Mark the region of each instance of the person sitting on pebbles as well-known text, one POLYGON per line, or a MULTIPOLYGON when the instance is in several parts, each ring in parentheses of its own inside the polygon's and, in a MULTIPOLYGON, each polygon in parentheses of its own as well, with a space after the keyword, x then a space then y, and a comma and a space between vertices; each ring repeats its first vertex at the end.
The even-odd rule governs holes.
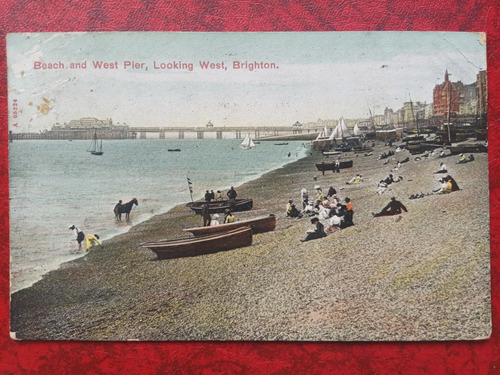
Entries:
POLYGON ((375 217, 384 216, 389 216, 401 214, 404 210, 404 212, 408 212, 407 208, 399 201, 394 197, 392 197, 391 200, 388 205, 387 205, 378 213, 373 213, 371 214, 375 217))
POLYGON ((225 212, 224 224, 231 223, 233 223, 235 220, 234 216, 233 216, 231 211, 228 209, 226 209, 225 212))
POLYGON ((442 162, 441 161, 438 171, 435 172, 435 174, 442 173, 447 173, 447 169, 446 165, 442 162))
POLYGON ((320 222, 319 218, 315 217, 311 219, 311 224, 315 225, 315 229, 310 231, 308 231, 308 233, 305 239, 301 240, 301 242, 304 242, 316 239, 322 238, 327 236, 324 229, 324 225, 320 222))
POLYGON ((332 209, 330 212, 328 221, 328 225, 325 230, 326 233, 331 233, 335 232, 340 229, 340 227, 342 220, 338 213, 336 209, 332 209))
POLYGON ((298 218, 302 217, 302 215, 293 203, 293 200, 289 200, 287 205, 286 208, 287 216, 290 217, 294 218, 298 218))

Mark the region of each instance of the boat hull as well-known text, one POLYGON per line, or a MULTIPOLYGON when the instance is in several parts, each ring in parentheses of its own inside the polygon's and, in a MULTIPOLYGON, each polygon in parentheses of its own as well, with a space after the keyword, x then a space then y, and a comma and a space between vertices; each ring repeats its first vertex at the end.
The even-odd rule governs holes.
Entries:
POLYGON ((225 251, 250 246, 252 243, 252 229, 249 227, 242 227, 229 231, 206 236, 193 237, 180 239, 154 241, 141 244, 141 246, 149 249, 156 253, 158 259, 168 259, 184 257, 191 257, 225 251))
POLYGON ((192 233, 195 237, 207 235, 229 231, 237 228, 244 227, 251 227, 253 234, 268 232, 274 230, 276 226, 276 217, 273 215, 271 215, 266 217, 235 222, 233 223, 223 224, 211 226, 202 227, 190 228, 183 229, 183 231, 192 233))
MULTIPOLYGON (((316 164, 317 170, 322 172, 327 171, 333 171, 336 169, 334 161, 333 163, 320 163, 316 164)), ((339 169, 353 168, 353 161, 351 160, 349 161, 340 161, 339 169)))
MULTIPOLYGON (((209 213, 223 213, 227 208, 234 212, 245 211, 253 209, 253 201, 252 197, 247 199, 236 199, 235 202, 234 207, 231 208, 228 200, 211 202, 209 204, 209 213)), ((201 214, 202 209, 206 202, 202 201, 196 202, 191 202, 186 205, 186 207, 190 208, 198 214, 201 214)))
POLYGON ((482 144, 472 144, 468 145, 463 145, 449 146, 450 153, 455 155, 465 153, 478 153, 483 152, 487 153, 488 151, 487 146, 482 144))

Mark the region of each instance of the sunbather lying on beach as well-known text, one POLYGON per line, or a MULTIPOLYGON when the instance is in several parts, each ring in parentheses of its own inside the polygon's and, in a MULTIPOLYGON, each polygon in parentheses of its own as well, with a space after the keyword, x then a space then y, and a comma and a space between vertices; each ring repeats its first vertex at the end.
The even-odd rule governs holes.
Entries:
POLYGON ((347 182, 345 183, 348 184, 356 184, 362 181, 363 179, 361 174, 358 174, 352 178, 347 182))

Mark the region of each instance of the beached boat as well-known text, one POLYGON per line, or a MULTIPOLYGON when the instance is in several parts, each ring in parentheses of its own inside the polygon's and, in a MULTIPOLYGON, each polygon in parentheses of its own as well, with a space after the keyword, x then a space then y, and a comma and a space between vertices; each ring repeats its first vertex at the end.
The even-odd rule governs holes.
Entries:
POLYGON ((447 147, 450 151, 450 153, 455 155, 465 153, 471 153, 488 152, 488 148, 487 147, 484 143, 468 142, 464 142, 462 143, 458 143, 447 147))
POLYGON ((240 148, 245 149, 250 149, 256 146, 255 145, 255 144, 249 135, 247 134, 245 138, 241 144, 240 143, 240 148))
POLYGON ((276 226, 276 217, 273 215, 269 215, 269 216, 230 223, 203 227, 189 228, 183 229, 183 231, 189 232, 196 236, 200 236, 213 234, 227 231, 242 227, 251 227, 253 234, 268 232, 274 230, 276 226))
MULTIPOLYGON (((253 206, 253 198, 247 198, 245 199, 235 199, 234 207, 231 208, 228 200, 218 201, 213 201, 209 203, 209 213, 223 213, 226 209, 230 209, 234 212, 251 210, 253 206)), ((208 202, 205 201, 198 201, 194 202, 191 202, 186 205, 186 207, 190 208, 198 214, 201 214, 202 207, 208 202)))
POLYGON ((342 151, 323 151, 322 153, 323 155, 329 157, 327 156, 332 156, 341 155, 342 153, 342 151))
POLYGON ((214 253, 249 246, 252 244, 252 229, 249 227, 241 227, 233 230, 206 236, 194 237, 178 239, 153 241, 141 244, 142 247, 148 248, 157 254, 158 259, 166 259, 195 256, 214 253))
POLYGON ((102 142, 102 138, 99 140, 97 136, 97 132, 95 130, 94 135, 94 136, 91 144, 88 150, 92 155, 96 155, 98 156, 103 155, 103 149, 102 142))
MULTIPOLYGON (((316 164, 317 170, 322 172, 329 171, 333 171, 336 169, 335 162, 329 163, 321 162, 323 163, 318 163, 316 164)), ((353 168, 353 161, 351 160, 349 161, 340 161, 339 164, 339 169, 353 168)))

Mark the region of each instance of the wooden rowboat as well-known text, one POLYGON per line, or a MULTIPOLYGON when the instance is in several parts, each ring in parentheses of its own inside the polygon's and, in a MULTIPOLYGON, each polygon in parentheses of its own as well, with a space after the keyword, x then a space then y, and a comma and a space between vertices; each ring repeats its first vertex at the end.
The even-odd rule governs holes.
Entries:
POLYGON ((276 224, 276 217, 273 215, 268 215, 270 216, 230 223, 211 226, 202 227, 190 228, 183 229, 183 231, 192 233, 195 237, 200 236, 223 232, 246 226, 252 229, 253 234, 262 233, 275 230, 276 224))
MULTIPOLYGON (((226 209, 230 209, 234 212, 251 210, 253 206, 253 201, 252 197, 247 199, 235 199, 234 207, 231 208, 228 200, 220 201, 213 201, 209 203, 209 213, 223 213, 226 209)), ((196 202, 190 202, 185 206, 190 208, 198 214, 201 214, 202 208, 206 203, 205 201, 198 201, 196 202)))
POLYGON ((241 227, 233 230, 206 236, 194 237, 179 239, 154 241, 141 244, 142 247, 148 248, 157 254, 158 259, 169 259, 183 257, 189 257, 229 250, 249 246, 252 244, 252 229, 249 227, 241 227))

